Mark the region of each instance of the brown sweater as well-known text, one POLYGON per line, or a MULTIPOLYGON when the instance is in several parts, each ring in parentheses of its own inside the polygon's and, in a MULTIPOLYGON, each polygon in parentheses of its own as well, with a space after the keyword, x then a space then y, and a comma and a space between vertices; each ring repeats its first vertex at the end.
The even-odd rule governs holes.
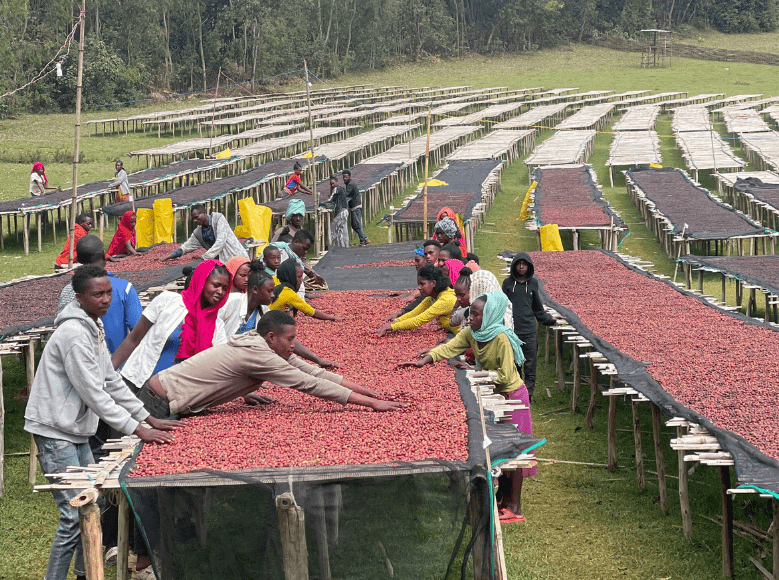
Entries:
POLYGON ((159 373, 158 377, 167 394, 172 413, 199 412, 208 407, 219 405, 257 390, 265 380, 280 386, 293 388, 309 395, 334 401, 345 405, 352 391, 340 385, 342 377, 318 367, 308 364, 293 354, 287 361, 276 354, 268 345, 264 338, 253 331, 244 334, 232 336, 226 344, 215 346, 159 373))

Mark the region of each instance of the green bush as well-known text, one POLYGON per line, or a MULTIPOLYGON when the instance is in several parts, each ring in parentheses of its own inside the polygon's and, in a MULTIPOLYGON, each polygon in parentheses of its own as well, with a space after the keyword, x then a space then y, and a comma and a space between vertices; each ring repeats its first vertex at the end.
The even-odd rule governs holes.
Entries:
MULTIPOLYGON (((92 36, 88 36, 85 45, 82 88, 82 110, 94 109, 101 105, 125 102, 143 97, 150 79, 143 68, 139 66, 129 66, 110 48, 102 41, 92 36)), ((68 111, 75 109, 77 78, 77 54, 73 54, 71 58, 63 69, 63 77, 55 81, 52 95, 61 110, 68 111)))

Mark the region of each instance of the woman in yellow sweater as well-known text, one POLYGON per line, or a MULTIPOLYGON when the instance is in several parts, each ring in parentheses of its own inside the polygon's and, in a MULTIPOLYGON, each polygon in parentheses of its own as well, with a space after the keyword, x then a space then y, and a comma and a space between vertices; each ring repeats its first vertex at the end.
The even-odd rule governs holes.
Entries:
POLYGON ((433 265, 429 264, 419 269, 417 278, 419 293, 426 298, 413 310, 382 326, 376 331, 379 337, 385 336, 386 332, 417 328, 430 321, 437 319, 440 326, 446 330, 456 334, 459 330, 459 326, 452 326, 450 322, 450 315, 456 302, 456 297, 450 283, 449 276, 433 265))
POLYGON ((279 283, 274 289, 273 300, 268 309, 284 311, 289 307, 297 309, 305 314, 322 320, 340 321, 344 318, 316 310, 297 294, 297 290, 300 286, 304 273, 303 269, 294 258, 290 258, 280 264, 276 272, 279 283))
MULTIPOLYGON (((533 434, 528 392, 516 368, 525 361, 521 347, 522 343, 510 328, 503 324, 508 301, 507 296, 498 290, 480 296, 470 304, 470 326, 464 329, 452 340, 431 350, 424 357, 417 361, 400 363, 399 366, 414 366, 419 367, 455 357, 472 348, 479 368, 496 372, 495 391, 506 399, 520 403, 517 410, 511 411, 512 421, 521 433, 533 434)), ((521 510, 521 498, 523 479, 535 475, 535 467, 513 471, 508 471, 501 475, 499 485, 499 517, 502 523, 511 523, 527 521, 521 510)), ((471 368, 463 363, 457 362, 452 364, 457 368, 471 368)))

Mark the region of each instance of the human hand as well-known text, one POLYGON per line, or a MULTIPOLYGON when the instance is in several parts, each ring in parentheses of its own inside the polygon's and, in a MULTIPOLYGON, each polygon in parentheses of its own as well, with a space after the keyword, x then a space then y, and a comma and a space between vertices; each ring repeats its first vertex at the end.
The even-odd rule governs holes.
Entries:
POLYGON ((392 326, 391 323, 387 323, 379 328, 376 332, 378 337, 382 337, 386 335, 387 333, 388 332, 392 330, 392 326))
POLYGON ((161 419, 157 419, 151 416, 148 416, 145 421, 154 429, 164 431, 171 431, 179 427, 186 427, 186 424, 182 422, 177 420, 161 419))
POLYGON ((375 411, 379 412, 383 412, 394 411, 409 407, 410 403, 406 402, 392 401, 388 401, 376 400, 371 404, 371 408, 375 411))
POLYGON ((431 349, 424 349, 415 354, 415 357, 421 358, 428 354, 431 349))
POLYGON ((453 368, 465 370, 469 370, 473 368, 472 366, 468 364, 463 361, 456 361, 451 364, 453 368))
POLYGON ((145 442, 154 443, 169 443, 173 441, 174 437, 173 435, 160 430, 146 428, 139 425, 133 433, 145 442))
POLYGON ((257 394, 258 393, 249 393, 243 397, 245 403, 249 405, 256 406, 260 405, 271 404, 275 402, 275 399, 257 394))
POLYGON ((423 366, 421 360, 417 361, 404 361, 396 364, 397 368, 415 367, 419 368, 423 366))
POLYGON ((323 359, 318 359, 320 360, 316 361, 319 366, 327 369, 331 369, 342 368, 341 365, 338 364, 332 361, 327 360, 323 359))

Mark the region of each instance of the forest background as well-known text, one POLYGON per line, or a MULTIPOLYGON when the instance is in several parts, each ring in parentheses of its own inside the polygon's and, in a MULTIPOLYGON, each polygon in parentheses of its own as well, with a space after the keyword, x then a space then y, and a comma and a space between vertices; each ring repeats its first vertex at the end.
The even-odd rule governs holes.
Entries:
MULTIPOLYGON (((302 68, 304 57, 315 74, 332 78, 345 73, 381 68, 404 62, 477 54, 519 53, 584 41, 600 34, 623 38, 635 36, 642 28, 665 28, 689 35, 697 28, 713 28, 723 32, 769 32, 779 26, 778 0, 454 0, 300 0, 295 3, 266 0, 86 0, 86 46, 83 108, 92 109, 153 97, 203 90, 215 86, 219 70, 235 81, 252 81, 247 90, 258 91, 271 77, 302 68)), ((0 96, 32 80, 64 45, 77 20, 80 4, 73 0, 0 0, 0 96)), ((0 118, 19 112, 72 112, 75 99, 77 38, 61 52, 70 52, 59 77, 53 72, 13 96, 0 99, 0 118)))

